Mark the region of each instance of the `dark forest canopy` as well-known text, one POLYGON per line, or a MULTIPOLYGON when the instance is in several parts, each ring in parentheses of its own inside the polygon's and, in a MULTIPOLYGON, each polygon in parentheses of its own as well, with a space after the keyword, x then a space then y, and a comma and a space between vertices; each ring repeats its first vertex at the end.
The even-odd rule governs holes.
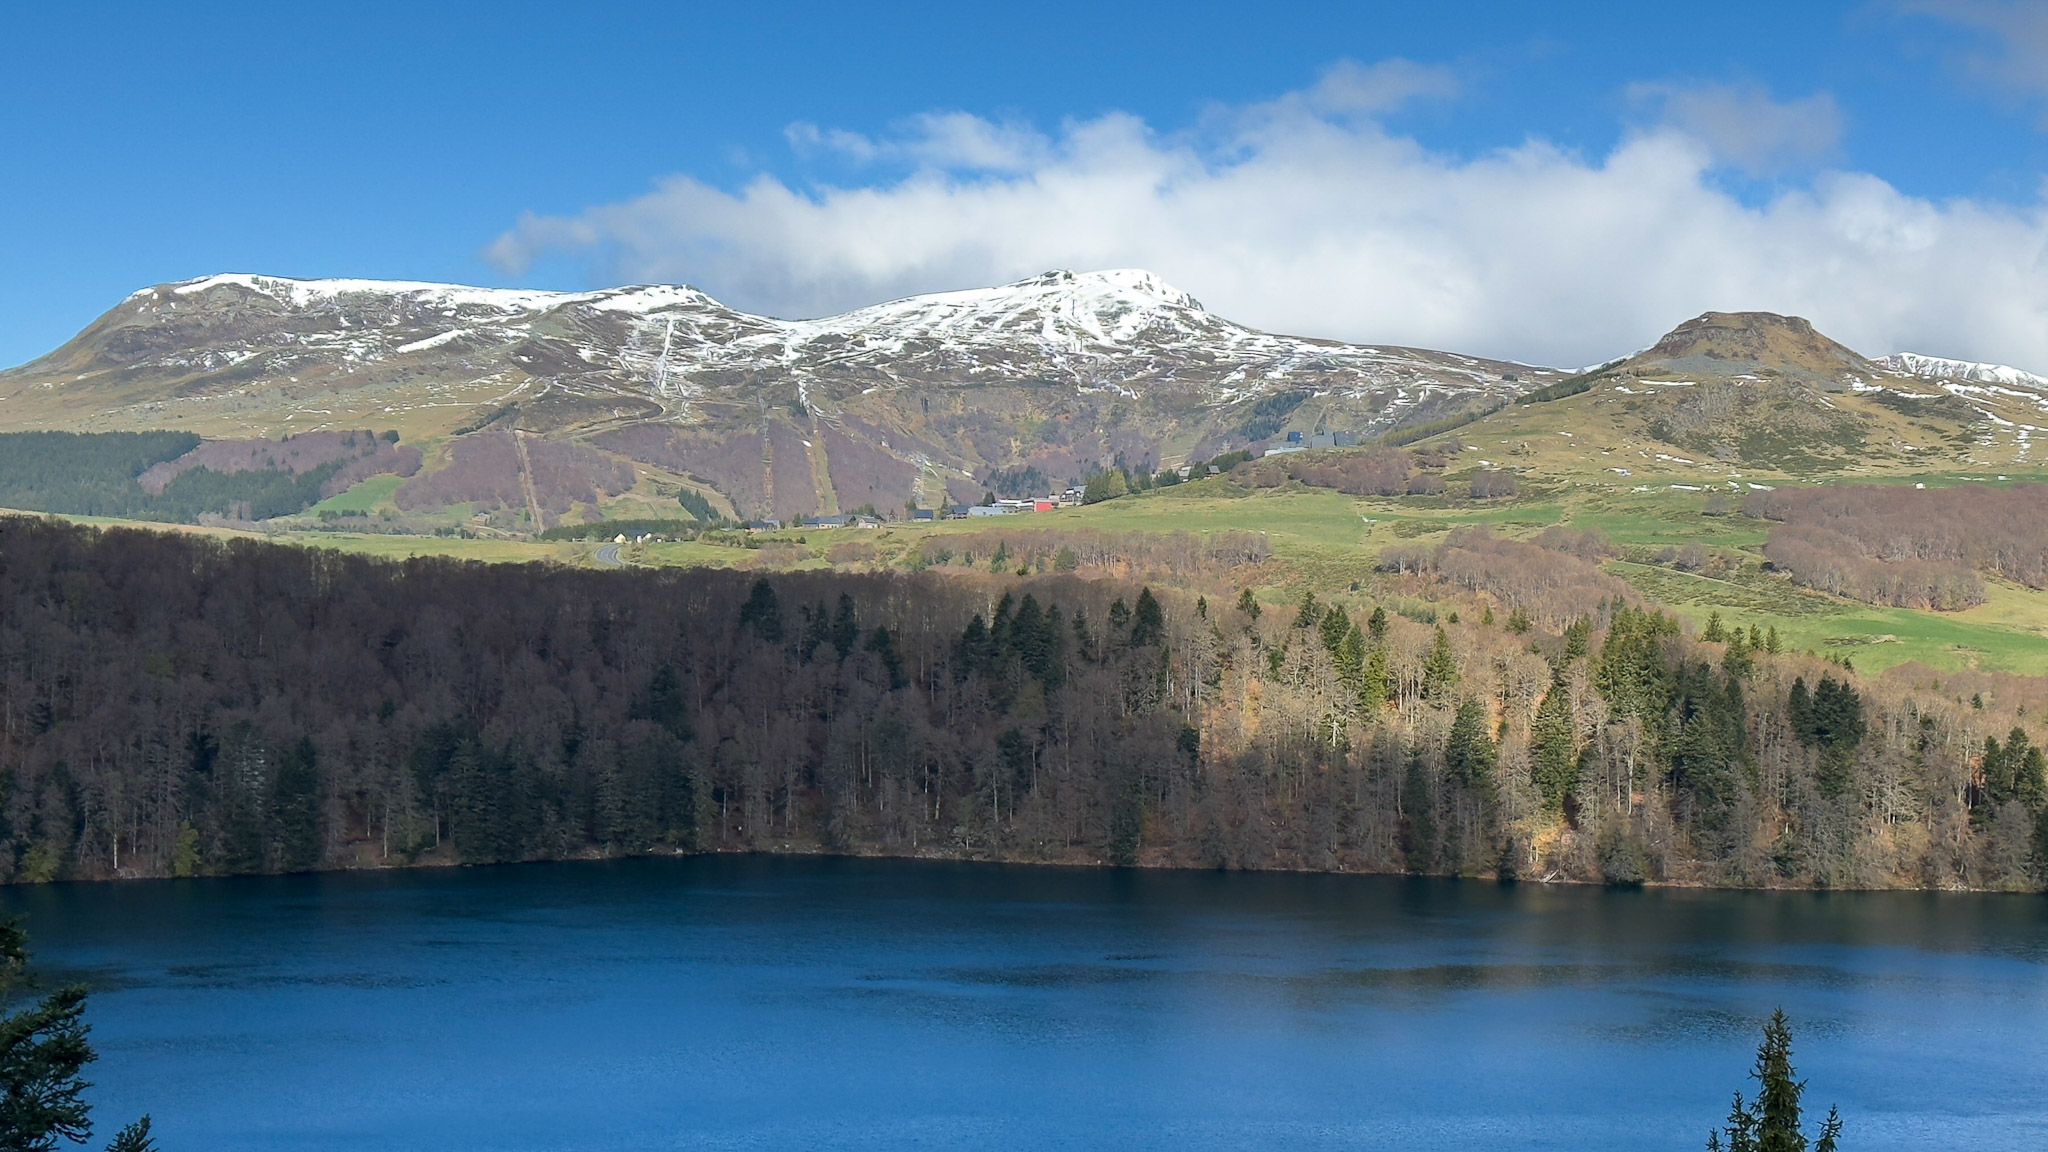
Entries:
POLYGON ((1077 575, 610 572, 421 559, 395 563, 319 550, 0 517, 0 872, 9 880, 244 872, 706 850, 814 850, 1215 867, 1278 867, 1748 885, 2039 887, 2044 869, 2042 756, 2024 718, 1771 651, 1753 634, 1710 643, 1568 571, 1569 551, 1466 537, 1426 562, 1476 610, 1426 623, 1360 596, 1278 610, 1077 575), (1495 587, 1577 615, 1510 608, 1495 587), (1504 574, 1520 559, 1540 568, 1522 589, 1504 574))

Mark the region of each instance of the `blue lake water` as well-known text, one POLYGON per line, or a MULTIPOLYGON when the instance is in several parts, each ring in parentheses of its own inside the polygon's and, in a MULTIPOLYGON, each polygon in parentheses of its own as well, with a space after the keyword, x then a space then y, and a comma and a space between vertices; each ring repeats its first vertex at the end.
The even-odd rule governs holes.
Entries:
POLYGON ((1817 1112, 1838 1102, 1850 1124, 1845 1150, 2048 1148, 2048 900, 2013 896, 1639 892, 1334 876, 1123 872, 886 861, 701 858, 356 875, 81 885, 6 890, 0 904, 26 916, 43 969, 90 980, 102 1138, 133 1113, 152 1112, 165 1150, 189 1149, 1698 1149, 1747 1071, 1762 1018, 1781 1004, 1795 1021, 1795 1059, 1817 1112))

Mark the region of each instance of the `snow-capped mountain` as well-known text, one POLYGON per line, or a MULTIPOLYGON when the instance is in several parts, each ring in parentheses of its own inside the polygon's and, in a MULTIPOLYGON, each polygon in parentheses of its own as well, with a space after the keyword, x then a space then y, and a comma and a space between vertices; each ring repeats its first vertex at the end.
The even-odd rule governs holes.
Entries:
POLYGON ((1899 374, 1932 381, 1954 381, 2048 392, 2048 378, 2004 365, 1971 362, 1924 355, 1910 352, 1901 352, 1877 358, 1874 362, 1899 374))
POLYGON ((1459 410, 1549 382, 1553 371, 1444 353, 1273 335, 1228 322, 1147 271, 1054 272, 998 287, 911 297, 816 320, 781 320, 739 312, 688 286, 644 286, 571 294, 403 282, 222 275, 139 290, 48 357, 0 374, 0 428, 188 428, 204 435, 271 435, 327 427, 401 427, 409 439, 511 428, 572 439, 715 485, 743 509, 786 513, 918 496, 978 493, 992 471, 1035 469, 1046 478, 1072 477, 1111 459, 1155 465, 1209 454, 1294 429, 1365 434, 1459 410))

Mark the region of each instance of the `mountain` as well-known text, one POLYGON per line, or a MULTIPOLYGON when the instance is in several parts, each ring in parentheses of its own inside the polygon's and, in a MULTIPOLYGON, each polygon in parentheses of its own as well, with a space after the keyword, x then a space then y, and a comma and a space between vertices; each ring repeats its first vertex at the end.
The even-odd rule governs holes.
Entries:
MULTIPOLYGON (((690 287, 649 286, 564 294, 399 282, 221 275, 137 291, 50 355, 0 374, 0 429, 181 429, 212 438, 275 437, 302 430, 395 427, 411 442, 443 442, 429 469, 460 456, 451 443, 476 434, 557 440, 637 464, 663 482, 713 488, 742 515, 785 515, 980 496, 985 487, 1043 490, 1115 461, 1148 467, 1200 458, 1296 429, 1369 434, 1496 404, 1559 376, 1549 370, 1446 353, 1272 335, 1229 322, 1143 270, 1055 272, 999 287, 912 297, 821 319, 786 321, 739 312, 690 287)), ((451 504, 466 488, 435 488, 451 504)))
POLYGON ((1593 464, 1615 479, 1671 472, 1693 478, 1817 477, 1835 474, 1926 470, 1931 467, 2010 468, 2034 466, 2033 439, 2048 412, 2048 380, 2011 368, 1902 353, 1871 358, 1830 339, 1803 318, 1763 312, 1709 312, 1679 325, 1648 348, 1521 397, 1518 403, 1458 433, 1467 440, 1508 446, 1523 470, 1569 472, 1593 464))

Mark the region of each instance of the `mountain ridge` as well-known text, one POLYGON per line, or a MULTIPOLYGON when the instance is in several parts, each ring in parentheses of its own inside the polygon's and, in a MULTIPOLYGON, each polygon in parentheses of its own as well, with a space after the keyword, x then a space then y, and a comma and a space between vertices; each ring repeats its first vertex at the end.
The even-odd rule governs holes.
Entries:
MULTIPOLYGON (((394 427, 429 451, 428 468, 530 469, 521 437, 572 441, 581 467, 605 469, 601 456, 633 462, 636 486, 716 491, 737 515, 779 516, 978 499, 985 490, 1042 491, 1104 467, 1160 468, 1258 444, 1286 433, 1335 432, 1365 440, 1399 429, 1456 425, 1565 380, 1560 370, 1446 352, 1269 333, 1231 322, 1145 269, 1047 272, 1003 285, 905 297, 819 318, 787 320, 741 312, 688 285, 633 285, 574 293, 357 279, 305 280, 231 272, 137 290, 49 355, 0 373, 0 429, 189 430, 211 439, 272 438, 307 431, 394 427), (457 455, 451 447, 480 432, 502 440, 457 455)), ((1708 312, 1678 325, 1648 348, 1583 373, 1628 410, 1628 427, 1691 452, 1799 469, 1853 464, 1873 421, 1841 406, 1868 392, 1940 416, 1950 441, 1981 424, 2035 431, 2027 412, 2048 413, 2048 380, 2016 369, 1902 353, 1870 359, 1822 335, 1805 319, 1760 312, 1708 312)), ((418 490, 494 510, 524 472, 465 485, 421 479, 418 490)))
POLYGON ((1117 463, 1148 468, 1201 457, 1288 431, 1323 430, 1361 436, 1495 404, 1558 375, 1549 369, 1442 352, 1269 334, 1225 320, 1148 271, 1050 272, 1001 286, 902 298, 823 318, 784 321, 740 312, 689 286, 641 286, 576 293, 360 280, 308 281, 227 273, 138 290, 54 352, 0 375, 0 428, 91 430, 174 428, 222 439, 395 424, 411 440, 456 438, 487 429, 570 439, 721 491, 739 512, 787 516, 861 505, 976 498, 1005 472, 1069 480, 1117 463))

